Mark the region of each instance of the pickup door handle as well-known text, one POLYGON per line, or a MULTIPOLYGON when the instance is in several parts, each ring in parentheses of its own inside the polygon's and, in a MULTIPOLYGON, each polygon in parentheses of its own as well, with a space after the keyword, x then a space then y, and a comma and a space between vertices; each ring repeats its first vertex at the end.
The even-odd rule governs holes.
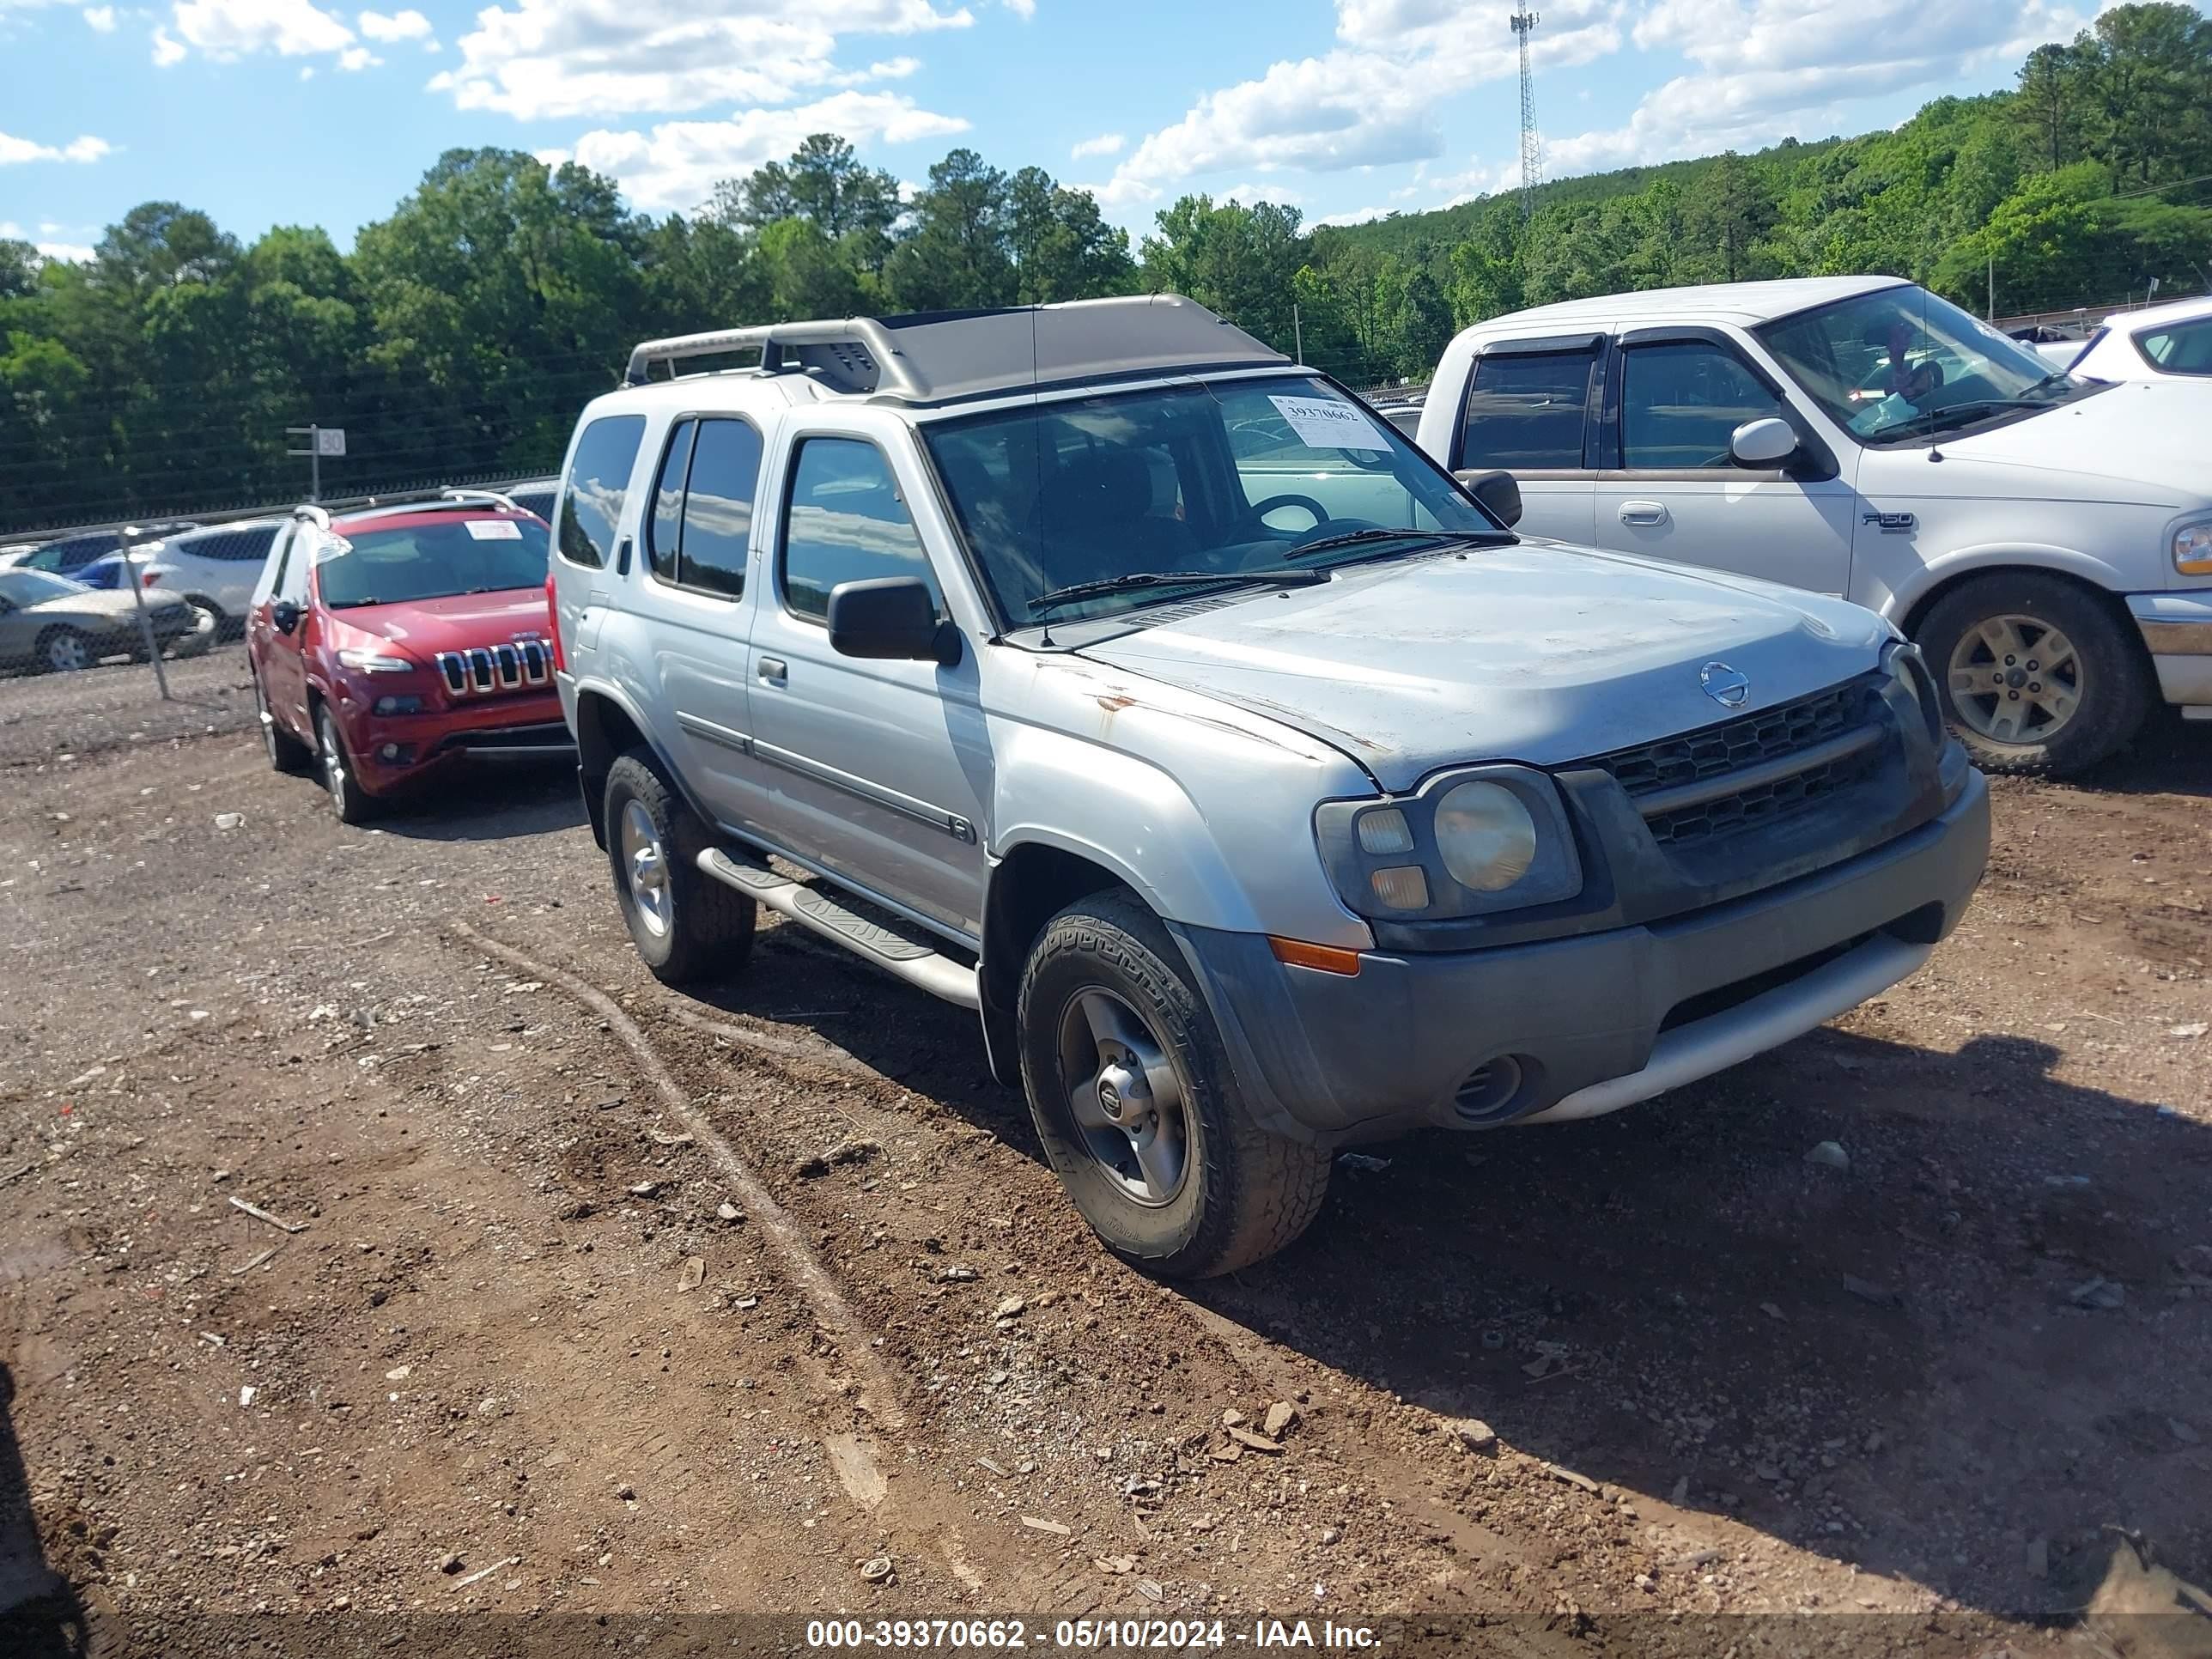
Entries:
POLYGON ((757 659, 757 676, 762 681, 780 686, 787 684, 787 665, 783 659, 768 656, 762 656, 757 659))
POLYGON ((1632 500, 1622 503, 1619 510, 1619 518, 1623 524, 1630 526, 1651 526, 1664 525, 1669 521, 1669 512, 1663 504, 1653 501, 1632 500))

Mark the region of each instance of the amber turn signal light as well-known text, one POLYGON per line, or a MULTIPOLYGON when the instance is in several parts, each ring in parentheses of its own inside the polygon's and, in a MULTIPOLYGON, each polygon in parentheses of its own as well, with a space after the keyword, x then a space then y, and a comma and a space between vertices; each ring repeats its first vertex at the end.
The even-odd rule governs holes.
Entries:
POLYGON ((1281 963, 1348 976, 1358 974, 1362 955, 1358 951, 1271 936, 1269 941, 1273 956, 1281 963))

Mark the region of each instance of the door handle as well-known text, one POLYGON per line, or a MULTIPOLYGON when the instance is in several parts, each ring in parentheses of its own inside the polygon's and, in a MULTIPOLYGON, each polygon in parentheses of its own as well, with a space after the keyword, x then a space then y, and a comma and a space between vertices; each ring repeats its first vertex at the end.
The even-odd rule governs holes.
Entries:
POLYGON ((757 676, 763 682, 780 686, 787 684, 787 665, 783 659, 763 655, 757 661, 757 676))
POLYGON ((629 572, 633 550, 633 538, 624 535, 618 543, 617 551, 617 575, 626 578, 629 572))
POLYGON ((1645 501, 1629 501, 1622 503, 1619 510, 1619 518, 1623 524, 1630 526, 1648 526, 1664 525, 1669 521, 1668 509, 1662 503, 1645 501))

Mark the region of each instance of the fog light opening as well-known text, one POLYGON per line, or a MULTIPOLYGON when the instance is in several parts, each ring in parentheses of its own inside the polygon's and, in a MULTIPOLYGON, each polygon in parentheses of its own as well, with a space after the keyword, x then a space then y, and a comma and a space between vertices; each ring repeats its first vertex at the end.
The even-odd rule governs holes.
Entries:
POLYGON ((1524 1066, 1517 1056, 1500 1054, 1479 1067, 1464 1080, 1454 1095, 1455 1111, 1462 1121, 1469 1123, 1492 1123, 1513 1115, 1523 1092, 1524 1066))

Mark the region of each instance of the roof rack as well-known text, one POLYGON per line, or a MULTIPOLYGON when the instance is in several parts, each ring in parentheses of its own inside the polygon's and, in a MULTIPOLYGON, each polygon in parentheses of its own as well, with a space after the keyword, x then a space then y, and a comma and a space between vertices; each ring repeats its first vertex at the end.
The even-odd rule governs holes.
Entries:
POLYGON ((800 374, 842 393, 931 403, 1066 381, 1183 368, 1287 365, 1291 360, 1199 305, 1172 294, 1017 307, 793 322, 694 334, 641 343, 631 353, 624 385, 647 385, 653 366, 752 351, 760 353, 757 374, 800 374))

